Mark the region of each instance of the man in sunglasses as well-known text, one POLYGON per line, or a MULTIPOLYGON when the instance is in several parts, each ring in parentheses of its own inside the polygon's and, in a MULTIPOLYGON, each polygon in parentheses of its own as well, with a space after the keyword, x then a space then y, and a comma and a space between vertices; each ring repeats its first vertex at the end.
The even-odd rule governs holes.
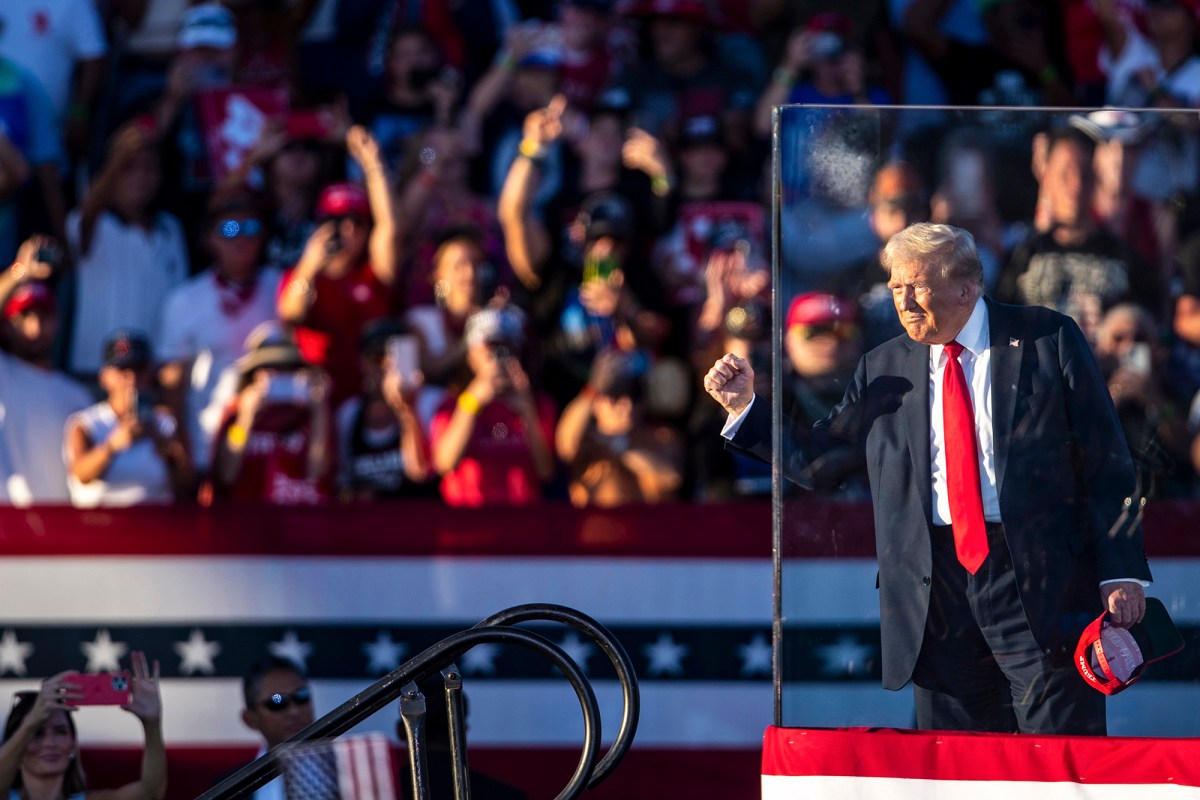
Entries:
POLYGON ((248 335, 262 323, 275 317, 275 300, 281 278, 279 269, 263 266, 262 257, 264 239, 261 210, 255 196, 239 190, 216 195, 210 204, 206 219, 204 242, 212 260, 211 266, 172 291, 165 301, 162 328, 158 338, 162 367, 159 375, 165 398, 177 419, 187 422, 185 430, 197 469, 207 469, 220 413, 204 413, 212 402, 219 380, 241 355, 248 335))
MULTIPOLYGON (((269 656, 251 665, 243 675, 243 688, 245 707, 241 715, 244 723, 262 736, 263 741, 256 758, 278 745, 312 723, 314 719, 312 692, 302 668, 290 660, 274 656, 269 656)), ((285 795, 283 778, 277 778, 255 792, 253 796, 254 800, 283 800, 285 795)))

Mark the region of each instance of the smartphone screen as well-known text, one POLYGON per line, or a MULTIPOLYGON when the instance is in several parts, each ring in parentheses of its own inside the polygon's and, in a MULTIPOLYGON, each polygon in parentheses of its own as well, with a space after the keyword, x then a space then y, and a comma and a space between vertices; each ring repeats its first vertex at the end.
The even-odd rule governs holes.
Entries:
POLYGON ((302 405, 307 401, 309 394, 308 376, 301 372, 269 375, 265 397, 266 401, 278 404, 287 404, 302 405))
POLYGON ((66 678, 67 682, 79 686, 83 694, 83 698, 74 702, 75 705, 124 705, 130 702, 131 696, 129 684, 130 679, 129 672, 123 672, 93 674, 73 673, 66 678))
POLYGON ((405 384, 415 383, 415 377, 419 369, 419 348, 417 338, 411 335, 390 336, 386 343, 386 354, 392 368, 398 372, 405 384))
POLYGON ((1131 347, 1129 351, 1121 360, 1121 366, 1130 372, 1140 375, 1147 375, 1151 369, 1151 358, 1150 345, 1145 342, 1136 342, 1131 347))

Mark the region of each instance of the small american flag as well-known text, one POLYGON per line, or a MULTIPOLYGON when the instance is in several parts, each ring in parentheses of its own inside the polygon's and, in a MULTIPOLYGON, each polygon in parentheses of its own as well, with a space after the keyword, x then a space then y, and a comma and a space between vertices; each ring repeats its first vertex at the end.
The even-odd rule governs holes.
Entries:
POLYGON ((396 800, 395 768, 390 744, 384 735, 376 733, 344 737, 335 740, 309 743, 292 749, 284 757, 283 776, 288 800, 396 800))

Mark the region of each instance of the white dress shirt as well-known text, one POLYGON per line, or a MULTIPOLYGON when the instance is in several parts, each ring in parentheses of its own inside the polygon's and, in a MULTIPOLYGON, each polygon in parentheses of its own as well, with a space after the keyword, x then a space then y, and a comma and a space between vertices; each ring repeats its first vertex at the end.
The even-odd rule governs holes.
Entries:
MULTIPOLYGON (((992 418, 992 384, 990 366, 990 339, 987 305, 981 297, 977 301, 970 317, 955 339, 964 349, 960 358, 973 408, 979 464, 982 501, 985 520, 994 523, 1001 522, 997 485, 992 418)), ((948 491, 948 475, 945 457, 945 442, 943 418, 943 379, 948 360, 944 345, 935 344, 929 347, 931 476, 932 486, 932 520, 935 525, 951 525, 951 518, 948 491)))

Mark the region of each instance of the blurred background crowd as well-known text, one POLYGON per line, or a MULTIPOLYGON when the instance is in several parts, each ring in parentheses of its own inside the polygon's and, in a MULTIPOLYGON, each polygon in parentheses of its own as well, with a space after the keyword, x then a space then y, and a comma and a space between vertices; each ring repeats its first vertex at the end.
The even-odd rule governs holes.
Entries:
MULTIPOLYGON (((772 330, 784 333, 783 404, 795 421, 819 420, 838 399, 862 350, 901 333, 877 254, 888 237, 913 221, 951 222, 975 233, 991 294, 1004 301, 1047 305, 1074 316, 1095 348, 1136 456, 1157 493, 1190 498, 1200 492, 1200 125, 1182 110, 1200 108, 1199 0, 338 0, 5 0, 0 6, 0 255, 14 263, 0 273, 0 503, 106 506, 170 502, 326 503, 427 496, 459 507, 564 500, 582 506, 770 495, 770 471, 722 450, 722 411, 699 391, 699 374, 730 349, 768 365, 772 330), (814 113, 780 132, 778 175, 771 173, 772 108, 788 103, 905 107, 936 105, 1096 108, 1075 114, 975 115, 967 126, 936 115, 814 113), (771 320, 771 222, 774 178, 779 188, 783 319, 771 320), (1102 106, 1157 109, 1134 115, 1102 106)), ((849 481, 837 495, 864 500, 865 481, 849 481)))

